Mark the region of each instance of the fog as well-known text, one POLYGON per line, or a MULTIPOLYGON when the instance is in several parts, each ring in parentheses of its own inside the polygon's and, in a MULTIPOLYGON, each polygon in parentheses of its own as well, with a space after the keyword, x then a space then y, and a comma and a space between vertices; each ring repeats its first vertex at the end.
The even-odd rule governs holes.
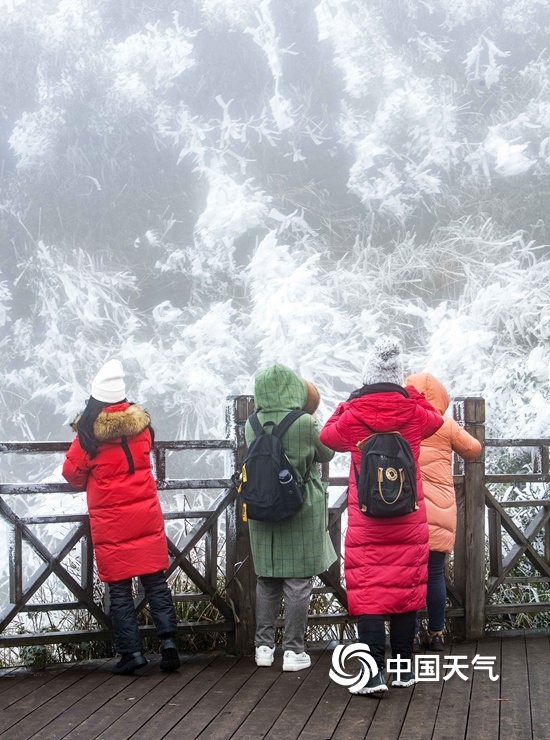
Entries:
POLYGON ((506 0, 158 0, 146 3, 115 0, 0 0, 0 328, 0 440, 70 439, 68 423, 85 404, 96 369, 107 359, 118 356, 126 367, 128 396, 149 408, 159 438, 217 437, 224 434, 224 401, 227 395, 252 392, 254 372, 275 362, 284 362, 318 385, 323 397, 322 418, 360 382, 365 353, 380 334, 397 335, 403 342, 407 372, 431 371, 453 395, 484 395, 490 435, 497 436, 550 434, 548 377, 550 321, 548 244, 550 151, 550 2, 506 0))

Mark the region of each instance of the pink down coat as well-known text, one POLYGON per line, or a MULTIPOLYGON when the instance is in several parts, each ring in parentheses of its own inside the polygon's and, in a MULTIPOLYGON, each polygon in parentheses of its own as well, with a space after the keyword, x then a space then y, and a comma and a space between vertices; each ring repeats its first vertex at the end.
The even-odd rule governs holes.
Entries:
POLYGON ((348 524, 345 541, 345 575, 350 615, 403 613, 424 608, 426 596, 428 548, 428 529, 420 474, 417 465, 418 510, 408 515, 392 519, 371 519, 359 511, 353 462, 359 468, 361 456, 357 443, 370 435, 367 425, 378 432, 399 431, 410 444, 414 457, 418 460, 421 440, 433 434, 443 423, 442 418, 414 388, 407 388, 410 397, 406 398, 395 385, 396 392, 383 392, 360 396, 350 401, 341 403, 322 429, 320 437, 323 444, 339 452, 351 452, 352 463, 350 467, 348 501, 348 524))
POLYGON ((449 397, 445 388, 435 377, 428 373, 411 375, 406 382, 421 392, 443 417, 443 424, 434 435, 422 441, 419 460, 424 492, 429 530, 429 550, 450 553, 454 548, 457 520, 456 498, 453 480, 452 461, 453 451, 466 460, 473 460, 480 454, 482 447, 480 442, 472 436, 452 418, 444 415, 449 405, 449 397))

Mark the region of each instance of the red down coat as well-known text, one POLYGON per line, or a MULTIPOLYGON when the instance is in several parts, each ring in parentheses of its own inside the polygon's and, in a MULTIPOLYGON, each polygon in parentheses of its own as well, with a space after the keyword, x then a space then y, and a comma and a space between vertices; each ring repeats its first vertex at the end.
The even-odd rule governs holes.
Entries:
POLYGON ((415 460, 418 461, 421 440, 433 434, 443 423, 442 418, 415 388, 407 387, 408 398, 403 395, 398 386, 394 386, 396 390, 363 395, 340 404, 322 429, 320 437, 323 444, 339 452, 351 452, 348 501, 348 524, 345 542, 345 575, 350 615, 403 613, 425 607, 426 593, 428 548, 428 530, 421 478, 417 464, 418 510, 405 516, 391 519, 372 519, 359 511, 353 462, 359 468, 362 455, 356 444, 370 435, 367 425, 378 432, 398 431, 410 444, 415 460))
POLYGON ((152 440, 149 414, 139 406, 125 402, 104 408, 94 423, 94 434, 100 443, 96 457, 92 459, 81 446, 77 436, 72 443, 63 466, 63 477, 76 489, 86 489, 92 539, 100 578, 103 582, 111 582, 164 570, 168 565, 168 553, 163 516, 151 467, 150 456, 152 440), (135 469, 131 472, 130 461, 122 444, 122 436, 127 437, 127 447, 135 469))

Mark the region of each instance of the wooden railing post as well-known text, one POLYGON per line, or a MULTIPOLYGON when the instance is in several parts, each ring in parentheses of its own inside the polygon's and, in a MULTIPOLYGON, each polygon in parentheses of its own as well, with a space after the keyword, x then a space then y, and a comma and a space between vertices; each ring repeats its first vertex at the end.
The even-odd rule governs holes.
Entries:
MULTIPOLYGON (((485 583, 486 569, 485 536, 485 502, 484 483, 485 455, 484 450, 476 460, 464 463, 464 558, 465 637, 469 640, 475 640, 483 637, 485 629, 485 583)), ((465 429, 485 446, 485 402, 483 398, 465 398, 456 400, 463 403, 463 420, 465 429)))
MULTIPOLYGON (((228 633, 228 651, 238 654, 250 654, 254 651, 256 577, 252 560, 247 522, 241 521, 239 501, 235 499, 226 510, 226 562, 227 598, 233 609, 235 617, 235 633, 228 633)), ((234 470, 238 470, 245 457, 247 449, 244 432, 246 419, 254 410, 254 401, 252 396, 238 396, 230 399, 230 406, 228 410, 228 424, 235 436, 236 444, 234 470)))

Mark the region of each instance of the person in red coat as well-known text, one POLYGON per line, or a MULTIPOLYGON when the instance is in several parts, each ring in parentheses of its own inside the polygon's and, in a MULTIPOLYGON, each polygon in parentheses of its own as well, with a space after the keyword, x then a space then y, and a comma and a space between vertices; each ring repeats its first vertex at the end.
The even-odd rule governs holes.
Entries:
MULTIPOLYGON (((348 400, 340 404, 321 430, 320 438, 323 444, 339 452, 351 452, 348 498, 348 524, 345 542, 345 574, 350 614, 358 617, 358 639, 368 645, 379 669, 378 675, 371 677, 366 686, 358 690, 350 688, 351 693, 370 694, 387 690, 384 675, 385 639, 385 615, 389 615, 392 656, 411 661, 415 631, 416 611, 424 607, 426 596, 428 549, 428 528, 418 461, 421 440, 434 434, 443 422, 441 415, 412 387, 403 388, 403 373, 399 341, 389 337, 383 337, 375 343, 367 359, 365 370, 365 385, 352 393, 348 400), (354 466, 360 469, 361 451, 356 445, 374 432, 399 432, 408 442, 415 458, 418 507, 413 513, 389 519, 377 519, 366 516, 359 509, 354 466)), ((416 676, 412 670, 398 673, 391 685, 404 687, 416 683, 416 676)))
POLYGON ((98 372, 92 384, 91 395, 84 411, 74 424, 77 435, 67 453, 62 472, 69 484, 77 489, 86 489, 91 535, 100 579, 109 585, 110 611, 116 647, 122 657, 112 672, 127 675, 146 665, 132 594, 132 578, 139 577, 150 605, 152 615, 161 644, 161 670, 170 671, 179 669, 180 661, 176 645, 177 621, 173 602, 164 572, 168 565, 168 551, 163 516, 151 467, 150 454, 154 439, 149 415, 143 408, 127 401, 122 364, 117 360, 110 360, 98 372))

